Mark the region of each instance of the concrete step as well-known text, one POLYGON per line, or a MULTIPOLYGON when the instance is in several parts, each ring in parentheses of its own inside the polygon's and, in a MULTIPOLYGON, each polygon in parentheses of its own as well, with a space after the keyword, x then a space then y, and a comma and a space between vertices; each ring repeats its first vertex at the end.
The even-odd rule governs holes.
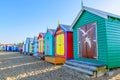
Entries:
POLYGON ((65 64, 63 66, 67 67, 71 69, 76 70, 80 72, 88 75, 89 76, 93 76, 94 75, 93 71, 91 71, 86 69, 80 68, 82 67, 77 67, 65 64))
POLYGON ((65 64, 73 66, 82 68, 92 70, 90 71, 95 71, 97 68, 94 66, 89 65, 81 63, 77 63, 69 61, 65 61, 67 62, 65 64))
POLYGON ((64 65, 64 66, 78 71, 88 75, 89 76, 94 76, 95 77, 104 75, 106 71, 106 65, 102 64, 94 63, 85 61, 73 60, 67 60, 64 65))

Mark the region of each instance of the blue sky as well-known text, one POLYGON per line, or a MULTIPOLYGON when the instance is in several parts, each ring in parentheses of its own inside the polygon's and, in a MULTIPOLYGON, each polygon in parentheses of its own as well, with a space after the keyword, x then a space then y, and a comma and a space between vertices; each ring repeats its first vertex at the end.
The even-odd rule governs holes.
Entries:
MULTIPOLYGON (((58 20, 61 22, 59 23, 71 25, 81 8, 81 0, 0 0, 0 43, 17 43, 22 42, 24 41, 26 37, 30 37, 37 36, 41 32, 46 32, 47 27, 50 28, 56 29, 56 28, 58 24, 58 20)), ((83 0, 85 6, 86 6, 98 9, 120 15, 120 4, 119 6, 120 0, 83 0)))

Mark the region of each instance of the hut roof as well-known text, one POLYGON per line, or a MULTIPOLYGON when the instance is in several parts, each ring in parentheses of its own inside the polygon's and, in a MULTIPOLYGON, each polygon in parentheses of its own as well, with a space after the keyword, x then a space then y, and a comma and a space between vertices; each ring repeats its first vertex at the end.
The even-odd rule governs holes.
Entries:
POLYGON ((84 6, 83 7, 79 13, 78 14, 76 18, 72 24, 71 27, 73 27, 75 23, 76 23, 78 19, 81 15, 84 10, 85 10, 92 13, 97 15, 103 18, 108 19, 109 15, 110 17, 114 17, 120 19, 120 16, 118 15, 117 15, 107 12, 100 10, 88 7, 84 6))

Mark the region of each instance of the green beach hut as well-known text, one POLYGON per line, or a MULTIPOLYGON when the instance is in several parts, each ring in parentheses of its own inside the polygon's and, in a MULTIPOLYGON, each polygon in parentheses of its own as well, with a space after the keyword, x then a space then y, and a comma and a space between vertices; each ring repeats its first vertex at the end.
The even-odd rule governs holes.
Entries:
MULTIPOLYGON (((120 16, 116 15, 110 13, 95 9, 89 7, 83 6, 82 9, 77 16, 73 23, 71 27, 73 30, 73 37, 74 55, 74 60, 73 60, 66 62, 66 67, 67 66, 70 67, 70 65, 67 65, 68 64, 75 65, 78 67, 74 68, 72 65, 71 69, 72 68, 79 70, 82 70, 80 71, 90 75, 94 75, 94 71, 97 70, 98 67, 106 65, 107 69, 115 68, 120 67, 120 31, 120 16), (79 65, 73 64, 75 61, 79 63, 81 64, 79 65)), ((96 73, 101 73, 105 71, 106 70, 99 69, 102 70, 96 73)))

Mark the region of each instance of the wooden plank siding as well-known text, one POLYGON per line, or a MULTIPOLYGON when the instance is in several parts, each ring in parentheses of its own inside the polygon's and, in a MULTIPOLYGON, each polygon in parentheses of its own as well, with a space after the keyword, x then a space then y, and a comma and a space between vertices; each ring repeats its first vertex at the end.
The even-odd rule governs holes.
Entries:
POLYGON ((82 16, 81 14, 81 18, 80 16, 79 18, 75 24, 73 28, 73 36, 74 40, 73 38, 74 48, 74 58, 77 58, 75 59, 79 58, 78 49, 78 36, 77 32, 79 27, 82 26, 87 25, 85 24, 89 24, 95 22, 96 22, 97 26, 97 35, 98 49, 98 61, 103 61, 101 62, 107 63, 107 44, 106 40, 107 42, 106 37, 106 22, 105 24, 106 19, 100 17, 87 11, 83 11, 82 16))
POLYGON ((45 56, 54 56, 54 36, 50 32, 47 32, 44 39, 46 40, 44 41, 44 50, 45 50, 45 56), (49 49, 47 50, 47 45, 49 45, 49 49), (49 41, 49 44, 47 44, 47 41, 49 41), (48 54, 47 52, 49 52, 48 54), (48 51, 49 50, 49 51, 48 51))
POLYGON ((115 19, 117 18, 111 18, 111 17, 106 21, 106 25, 107 39, 107 45, 108 49, 107 47, 108 51, 108 68, 111 68, 120 67, 120 20, 115 19))

